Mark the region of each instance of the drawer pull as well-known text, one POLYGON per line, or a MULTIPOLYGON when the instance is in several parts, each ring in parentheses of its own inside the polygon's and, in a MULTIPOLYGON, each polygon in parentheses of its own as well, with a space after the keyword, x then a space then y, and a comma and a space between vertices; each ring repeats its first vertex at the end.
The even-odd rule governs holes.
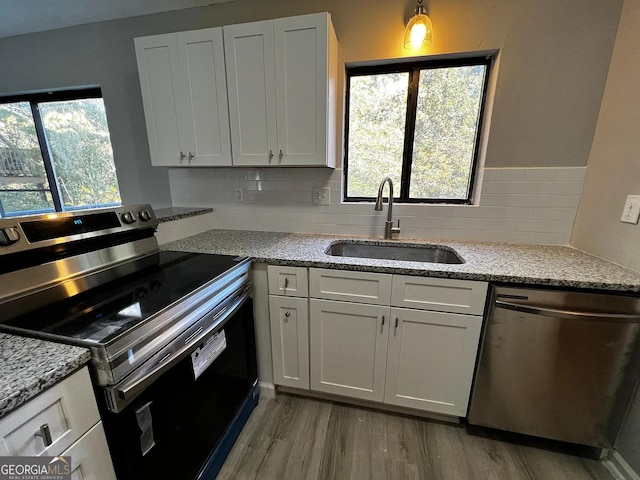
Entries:
POLYGON ((53 443, 49 425, 48 424, 44 424, 40 426, 40 428, 34 434, 34 435, 42 438, 45 446, 46 447, 50 446, 53 443))
POLYGON ((291 317, 290 316, 290 313, 291 312, 287 311, 284 316, 287 318, 291 317))

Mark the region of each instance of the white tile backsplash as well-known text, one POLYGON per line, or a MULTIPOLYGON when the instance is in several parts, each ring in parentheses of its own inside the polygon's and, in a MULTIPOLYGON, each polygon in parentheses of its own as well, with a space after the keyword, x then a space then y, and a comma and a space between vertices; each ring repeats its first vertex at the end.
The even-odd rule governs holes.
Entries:
MULTIPOLYGON (((215 228, 309 233, 382 236, 387 208, 382 212, 375 212, 371 203, 341 203, 342 170, 304 168, 254 169, 219 168, 215 169, 170 169, 169 174, 173 204, 180 206, 214 207, 215 228), (331 190, 331 206, 314 206, 312 202, 312 187, 328 186, 331 190), (241 203, 235 200, 235 187, 243 188, 245 201, 241 203)), ((401 238, 432 238, 464 240, 503 241, 519 243, 568 244, 584 180, 586 167, 565 168, 485 168, 479 206, 394 204, 394 221, 401 220, 401 238)))

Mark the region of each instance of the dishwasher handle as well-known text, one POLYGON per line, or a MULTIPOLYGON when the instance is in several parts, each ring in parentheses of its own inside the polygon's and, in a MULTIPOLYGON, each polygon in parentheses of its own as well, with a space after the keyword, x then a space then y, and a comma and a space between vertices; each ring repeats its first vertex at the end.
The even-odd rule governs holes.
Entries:
POLYGON ((640 322, 640 313, 628 314, 589 312, 551 308, 532 305, 525 305, 517 303, 508 302, 496 299, 493 305, 497 308, 502 308, 521 312, 550 317, 566 319, 587 320, 605 320, 621 322, 640 322))

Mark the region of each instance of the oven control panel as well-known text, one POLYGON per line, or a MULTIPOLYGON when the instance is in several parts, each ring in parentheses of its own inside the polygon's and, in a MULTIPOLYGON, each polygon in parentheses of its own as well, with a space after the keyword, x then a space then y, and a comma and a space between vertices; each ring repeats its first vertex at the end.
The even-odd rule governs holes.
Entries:
POLYGON ((0 255, 38 248, 58 245, 69 242, 134 230, 145 229, 156 229, 158 222, 150 205, 136 205, 102 209, 96 209, 0 219, 0 255))
POLYGON ((136 223, 138 220, 142 223, 148 222, 155 218, 152 212, 149 208, 144 208, 137 211, 133 210, 127 211, 121 214, 121 219, 124 224, 130 225, 136 223))

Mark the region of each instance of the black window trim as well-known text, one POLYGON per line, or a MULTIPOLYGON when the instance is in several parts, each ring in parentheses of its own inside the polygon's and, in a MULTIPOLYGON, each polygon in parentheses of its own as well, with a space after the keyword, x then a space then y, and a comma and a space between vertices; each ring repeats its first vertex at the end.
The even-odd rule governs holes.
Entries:
MULTIPOLYGON (((0 96, 0 104, 24 102, 28 102, 30 105, 42 158, 55 212, 60 212, 66 211, 62 199, 62 193, 60 190, 60 185, 51 156, 49 144, 40 113, 39 104, 44 103, 60 101, 96 98, 102 98, 101 87, 88 87, 84 88, 79 88, 59 90, 52 90, 30 93, 0 96)), ((29 189, 22 189, 18 191, 33 191, 29 189)), ((14 189, 7 189, 3 191, 14 191, 14 189)), ((6 215, 1 211, 2 217, 6 215)))
POLYGON ((480 149, 483 136, 482 132, 484 124, 487 96, 492 69, 496 55, 484 53, 480 55, 461 56, 454 58, 396 62, 372 65, 347 67, 345 78, 346 87, 345 110, 345 127, 343 169, 343 202, 347 203, 364 202, 375 202, 375 196, 368 197, 348 196, 348 151, 351 77, 364 75, 409 72, 409 79, 407 105, 400 188, 398 194, 393 196, 396 203, 419 204, 454 204, 469 205, 473 204, 474 192, 478 166, 480 149), (409 192, 411 169, 411 155, 413 146, 417 105, 418 81, 420 69, 433 69, 446 67, 469 66, 484 65, 485 69, 483 89, 478 119, 469 184, 467 199, 426 198, 409 198, 409 192))

